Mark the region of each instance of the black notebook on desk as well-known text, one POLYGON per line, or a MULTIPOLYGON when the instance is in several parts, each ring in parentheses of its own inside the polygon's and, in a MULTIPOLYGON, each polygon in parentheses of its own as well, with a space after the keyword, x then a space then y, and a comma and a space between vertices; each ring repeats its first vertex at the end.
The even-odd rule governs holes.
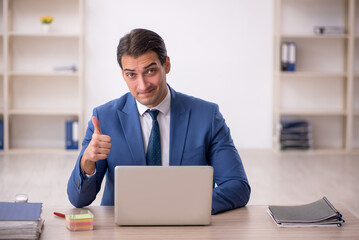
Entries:
POLYGON ((306 227, 329 226, 341 226, 344 222, 342 216, 329 201, 326 197, 324 197, 317 201, 305 205, 291 206, 268 206, 268 212, 276 224, 280 227, 306 227))
POLYGON ((43 224, 43 220, 41 218, 42 203, 24 203, 4 202, 0 202, 0 239, 39 239, 41 232, 43 224))

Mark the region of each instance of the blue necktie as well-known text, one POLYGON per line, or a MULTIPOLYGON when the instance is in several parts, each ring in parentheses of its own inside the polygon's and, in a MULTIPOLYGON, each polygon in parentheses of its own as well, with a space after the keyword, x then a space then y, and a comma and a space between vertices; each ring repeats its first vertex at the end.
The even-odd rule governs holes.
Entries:
POLYGON ((147 163, 147 165, 161 165, 161 149, 160 130, 159 125, 157 120, 157 116, 159 112, 158 110, 147 110, 147 112, 151 115, 152 119, 152 128, 148 144, 146 157, 147 163))

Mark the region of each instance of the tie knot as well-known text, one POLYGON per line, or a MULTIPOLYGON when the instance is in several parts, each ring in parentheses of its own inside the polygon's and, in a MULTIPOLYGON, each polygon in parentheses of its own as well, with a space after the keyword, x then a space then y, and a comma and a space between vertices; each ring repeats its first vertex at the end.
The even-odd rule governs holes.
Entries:
POLYGON ((148 109, 147 111, 151 116, 153 120, 157 120, 157 116, 159 112, 160 111, 156 109, 152 110, 148 109))

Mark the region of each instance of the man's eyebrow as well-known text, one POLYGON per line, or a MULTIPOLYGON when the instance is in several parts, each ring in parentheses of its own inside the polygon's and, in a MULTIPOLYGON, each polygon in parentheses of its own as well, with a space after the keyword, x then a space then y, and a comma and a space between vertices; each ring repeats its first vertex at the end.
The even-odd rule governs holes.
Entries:
POLYGON ((143 68, 146 69, 154 65, 157 65, 156 62, 153 62, 148 65, 143 68))
MULTIPOLYGON (((157 64, 156 62, 153 62, 148 65, 143 68, 146 69, 154 65, 158 65, 157 64)), ((132 72, 136 70, 132 69, 129 69, 127 68, 122 71, 131 71, 132 72)))

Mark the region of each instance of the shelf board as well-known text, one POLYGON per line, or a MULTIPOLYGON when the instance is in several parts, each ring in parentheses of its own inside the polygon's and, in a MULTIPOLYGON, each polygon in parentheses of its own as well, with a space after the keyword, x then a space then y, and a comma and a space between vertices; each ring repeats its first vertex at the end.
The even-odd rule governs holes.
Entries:
POLYGON ((23 32, 9 32, 9 36, 12 37, 36 37, 34 38, 41 37, 49 38, 53 37, 57 38, 61 37, 66 38, 76 38, 80 37, 80 35, 75 33, 70 33, 52 32, 48 33, 36 32, 31 33, 30 31, 29 33, 23 32))
POLYGON ((305 154, 310 155, 315 154, 340 154, 346 152, 347 152, 347 150, 343 148, 331 148, 327 147, 329 148, 315 148, 307 150, 280 150, 276 151, 280 154, 287 155, 292 155, 305 154))
MULTIPOLYGON (((25 148, 10 148, 7 152, 11 154, 21 154, 40 153, 60 154, 68 154, 72 156, 72 155, 76 157, 78 154, 80 150, 74 149, 76 150, 68 150, 64 148, 66 147, 29 147, 25 148)), ((4 152, 4 150, 1 151, 4 152)))
POLYGON ((9 76, 29 77, 33 76, 50 77, 78 77, 79 75, 78 70, 77 72, 67 71, 62 71, 54 72, 56 71, 51 72, 47 72, 25 71, 13 71, 9 73, 9 76))
POLYGON ((55 116, 67 116, 80 115, 80 111, 76 110, 55 110, 37 109, 9 109, 9 114, 12 115, 36 115, 55 116))
POLYGON ((278 36, 283 39, 348 39, 349 37, 349 35, 347 34, 334 34, 328 35, 330 34, 325 35, 307 34, 282 34, 278 36))
POLYGON ((283 109, 281 110, 280 111, 280 115, 293 115, 312 116, 343 116, 347 113, 346 112, 345 110, 333 110, 317 109, 303 110, 299 109, 295 110, 296 109, 291 110, 287 110, 283 109))
POLYGON ((314 72, 298 71, 290 72, 278 71, 276 72, 277 76, 286 77, 292 77, 311 78, 340 78, 347 77, 347 73, 345 72, 314 72))

